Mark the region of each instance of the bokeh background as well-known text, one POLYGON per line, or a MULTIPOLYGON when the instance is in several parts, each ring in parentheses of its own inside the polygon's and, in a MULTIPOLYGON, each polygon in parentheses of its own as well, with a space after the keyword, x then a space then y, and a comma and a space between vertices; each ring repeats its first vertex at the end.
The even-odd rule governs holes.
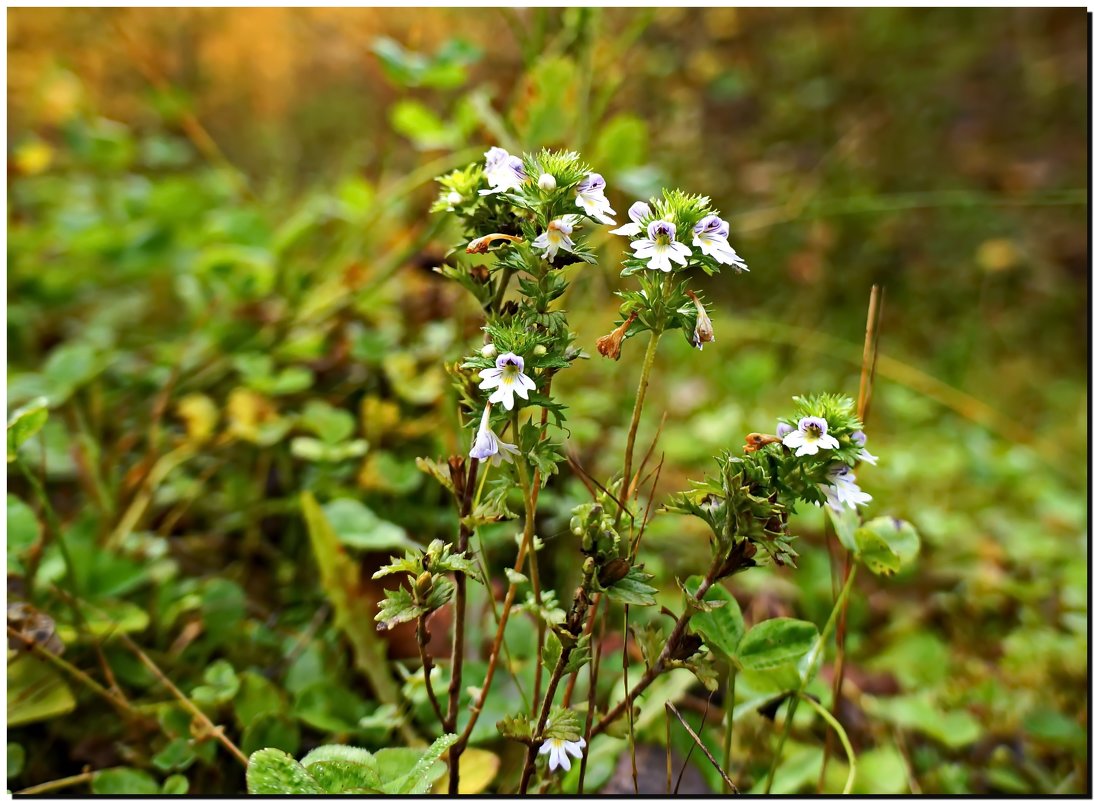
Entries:
MULTIPOLYGON (((705 280, 717 338, 699 354, 675 335, 663 343, 640 440, 649 446, 663 417, 661 492, 682 488, 751 431, 769 431, 797 393, 856 390, 870 285, 885 287, 880 358, 867 431, 880 463, 859 476, 877 511, 913 520, 925 542, 917 568, 891 581, 864 580, 850 612, 848 698, 841 714, 863 759, 856 790, 879 792, 1087 792, 1087 424, 1089 300, 1086 13, 1076 10, 679 9, 13 9, 8 11, 8 408, 47 396, 49 420, 8 468, 9 628, 39 632, 77 673, 119 691, 135 717, 56 664, 8 649, 9 785, 13 790, 94 770, 93 790, 239 792, 243 775, 120 638, 124 633, 246 750, 272 744, 298 753, 323 741, 382 744, 393 736, 349 662, 299 509, 299 492, 312 490, 367 576, 391 549, 450 535, 454 514, 413 461, 466 448, 445 370, 478 338, 474 304, 433 272, 453 241, 443 216, 428 214, 436 176, 499 144, 515 152, 547 146, 579 149, 605 177, 616 210, 669 185, 711 196, 752 272, 705 280)), ((596 476, 617 470, 642 349, 629 345, 618 363, 600 359, 593 343, 614 326, 621 242, 602 235, 602 267, 575 273, 566 304, 581 347, 594 354, 555 382, 569 412, 571 453, 596 476)), ((791 613, 823 622, 832 601, 821 514, 802 513, 799 568, 763 571, 736 589, 749 620, 791 613)), ((658 517, 646 540, 647 562, 671 607, 675 576, 698 571, 707 551, 702 532, 658 517)), ((566 469, 543 498, 540 531, 549 543, 587 493, 566 469)), ((814 789, 821 755, 816 736, 795 738, 777 784, 783 792, 814 789)), ((739 738, 746 786, 764 775, 771 726, 757 715, 739 738)), ((496 572, 513 559, 512 526, 499 525, 482 538, 496 572)), ((547 581, 567 587, 568 550, 544 555, 547 581)), ((389 653, 413 672, 413 642, 395 636, 389 653)), ((611 789, 611 763, 596 780, 611 789)))

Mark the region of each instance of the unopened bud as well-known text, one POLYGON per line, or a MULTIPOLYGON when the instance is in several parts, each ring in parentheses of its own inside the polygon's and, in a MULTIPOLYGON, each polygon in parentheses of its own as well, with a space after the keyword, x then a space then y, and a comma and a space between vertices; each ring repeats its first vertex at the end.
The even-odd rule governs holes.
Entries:
POLYGON ((483 347, 481 351, 481 355, 486 358, 492 358, 496 357, 497 353, 497 348, 493 343, 489 343, 483 347))
POLYGON ((543 173, 538 180, 538 185, 541 190, 548 191, 554 190, 557 186, 556 178, 549 173, 543 173))
POLYGON ((690 342, 701 351, 704 343, 714 341, 714 335, 712 323, 703 305, 694 292, 688 290, 686 293, 692 300, 696 308, 696 323, 690 342))
POLYGON ((533 349, 533 354, 537 356, 541 356, 546 355, 547 349, 544 345, 536 345, 533 349))

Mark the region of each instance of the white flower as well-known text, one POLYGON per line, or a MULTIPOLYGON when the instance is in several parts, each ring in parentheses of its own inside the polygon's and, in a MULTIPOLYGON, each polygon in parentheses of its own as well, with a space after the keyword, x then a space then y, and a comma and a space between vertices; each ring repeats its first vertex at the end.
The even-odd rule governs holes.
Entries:
POLYGON ((836 439, 827 433, 828 429, 827 421, 820 417, 804 417, 799 421, 797 429, 784 436, 782 441, 785 446, 791 449, 796 449, 795 456, 813 455, 817 454, 819 449, 839 449, 839 443, 836 439))
POLYGON ((837 465, 829 470, 827 476, 828 483, 819 487, 827 498, 827 505, 837 512, 842 511, 846 507, 853 510, 858 506, 867 504, 872 500, 872 496, 859 488, 856 482, 855 475, 847 465, 837 465))
POLYGON ((867 438, 863 431, 857 431, 852 433, 851 438, 854 443, 860 446, 862 450, 859 456, 860 460, 872 465, 877 465, 877 457, 866 450, 865 446, 867 438))
POLYGON ((749 271, 745 262, 728 243, 729 225, 717 215, 707 215, 693 229, 693 245, 699 248, 704 255, 711 256, 720 264, 728 264, 740 272, 749 271))
POLYGON ((480 195, 487 195, 499 193, 519 188, 527 176, 520 158, 510 155, 504 148, 493 147, 485 153, 486 163, 484 172, 491 189, 478 191, 480 195))
POLYGON ((533 247, 546 250, 544 256, 548 261, 553 262, 555 256, 560 248, 567 251, 573 252, 574 244, 570 237, 579 218, 579 215, 567 215, 554 219, 548 224, 547 231, 537 237, 532 243, 533 247))
POLYGON ((549 173, 543 173, 538 180, 538 187, 542 190, 547 191, 551 191, 557 188, 557 182, 553 175, 549 173))
POLYGON ((639 236, 642 232, 641 221, 653 214, 648 204, 642 201, 637 201, 631 205, 628 211, 628 216, 632 222, 626 224, 616 229, 611 230, 610 233, 627 236, 639 236))
POLYGON ((615 224, 615 220, 610 216, 615 214, 604 194, 606 183, 602 176, 596 173, 590 173, 576 186, 576 205, 585 211, 588 216, 602 223, 615 224))
POLYGON ((503 441, 490 429, 490 404, 488 403, 483 414, 477 434, 469 454, 473 458, 483 461, 490 460, 493 466, 497 466, 503 461, 512 462, 513 455, 520 452, 516 446, 503 441))
POLYGON ((584 738, 579 738, 576 742, 554 738, 546 739, 539 751, 539 755, 549 755, 549 767, 552 772, 561 765, 564 771, 571 768, 570 756, 576 759, 581 758, 582 750, 586 744, 584 738))
POLYGON ((495 389, 488 399, 490 403, 502 403, 507 410, 512 410, 514 406, 514 393, 527 401, 529 390, 535 390, 535 384, 528 376, 524 375, 524 359, 510 351, 497 356, 495 368, 488 368, 480 371, 479 375, 482 380, 480 388, 484 390, 495 389))
POLYGON ((663 220, 657 220, 650 223, 647 228, 647 238, 639 239, 631 243, 631 248, 635 250, 636 258, 649 260, 648 268, 670 272, 672 268, 670 260, 686 267, 687 257, 691 255, 691 250, 683 244, 675 240, 676 228, 673 223, 663 220))

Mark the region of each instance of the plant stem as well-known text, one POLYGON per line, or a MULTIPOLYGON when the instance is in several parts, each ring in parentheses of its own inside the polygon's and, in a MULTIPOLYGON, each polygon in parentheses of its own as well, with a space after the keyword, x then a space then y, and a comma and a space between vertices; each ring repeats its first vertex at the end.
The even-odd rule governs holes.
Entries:
MULTIPOLYGON (((692 614, 692 607, 688 607, 679 617, 658 658, 654 664, 646 669, 641 678, 627 694, 626 698, 604 715, 591 731, 591 737, 601 733, 625 711, 634 701, 665 669, 668 660, 686 631, 688 622, 692 614)), ((715 560, 696 592, 694 597, 700 601, 715 582, 713 577, 723 565, 721 560, 715 560)))
MULTIPOLYGON (((825 625, 813 649, 809 652, 801 687, 803 691, 813 679, 819 666, 819 657, 838 617, 845 605, 857 570, 857 562, 853 562, 848 576, 825 625)), ((791 728, 798 704, 799 695, 795 695, 790 700, 783 729, 765 785, 765 793, 770 794, 774 778, 788 734, 791 728)))
POLYGON ((432 658, 428 655, 426 647, 431 637, 426 630, 425 621, 425 615, 418 617, 416 625, 416 638, 422 663, 426 693, 436 716, 442 727, 446 727, 447 719, 441 708, 432 686, 431 673, 433 666, 432 658))
POLYGON ((529 782, 534 771, 534 765, 538 747, 542 742, 542 737, 550 711, 552 701, 572 651, 572 647, 563 647, 558 662, 553 671, 544 696, 542 708, 533 736, 533 741, 529 743, 519 788, 518 793, 522 795, 526 793, 529 782))
MULTIPOLYGON (((724 702, 725 714, 725 729, 723 745, 722 772, 727 778, 731 773, 731 760, 733 733, 733 718, 735 703, 736 667, 731 662, 727 676, 724 702)), ((724 792, 736 792, 736 788, 727 781, 723 787, 724 792)))
POLYGON ((617 527, 623 515, 623 509, 629 497, 630 485, 632 478, 633 454, 637 432, 643 409, 647 389, 657 348, 661 335, 659 331, 652 331, 646 350, 629 428, 625 455, 623 477, 623 484, 620 490, 620 503, 615 522, 617 527))
POLYGON ((857 762, 855 754, 845 730, 836 718, 820 704, 804 693, 802 696, 827 723, 835 731, 843 746, 848 760, 849 770, 842 794, 846 795, 850 793, 853 787, 856 775, 857 762))
POLYGON ((47 793, 81 784, 89 783, 94 779, 98 772, 97 771, 84 773, 50 781, 21 790, 13 792, 14 794, 23 795, 31 795, 47 793))
MULTIPOLYGON (((466 575, 458 570, 454 577, 456 588, 453 645, 451 655, 451 673, 448 692, 447 715, 441 718, 443 730, 447 733, 454 733, 457 727, 463 668, 467 598, 466 575)), ((476 488, 479 461, 472 459, 464 484, 460 506, 460 518, 458 540, 458 553, 466 557, 472 532, 463 521, 471 511, 476 488)), ((466 740, 462 738, 450 748, 449 793, 458 793, 460 758, 466 745, 466 740)), ((427 691, 430 683, 427 676, 427 691)))

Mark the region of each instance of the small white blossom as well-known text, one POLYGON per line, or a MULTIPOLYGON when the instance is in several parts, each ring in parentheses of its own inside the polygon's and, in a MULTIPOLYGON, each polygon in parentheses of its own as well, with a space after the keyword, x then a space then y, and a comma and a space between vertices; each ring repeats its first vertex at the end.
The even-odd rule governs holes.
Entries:
POLYGON ((648 268, 669 272, 673 269, 670 262, 675 262, 685 267, 687 263, 687 257, 691 255, 691 250, 682 243, 676 241, 676 226, 667 220, 657 220, 650 223, 647 228, 647 238, 639 239, 631 243, 631 248, 635 250, 635 258, 649 260, 648 268))
POLYGON ((828 425, 826 419, 819 417, 804 417, 799 421, 797 429, 791 432, 783 437, 783 444, 790 449, 795 449, 795 456, 816 455, 820 449, 839 449, 839 443, 835 438, 828 434, 828 425))
POLYGON ((502 403, 507 410, 512 410, 514 406, 514 394, 527 401, 529 391, 536 388, 534 382, 524 374, 524 359, 510 351, 497 356, 495 368, 487 368, 478 373, 482 381, 479 387, 484 390, 495 389, 488 399, 490 403, 502 403))
POLYGON ((854 473, 847 465, 837 465, 829 470, 827 476, 828 483, 820 487, 827 499, 827 505, 837 512, 842 511, 845 507, 853 510, 862 505, 869 503, 872 499, 871 495, 863 491, 857 485, 854 473))
POLYGON ((549 738, 544 742, 539 751, 539 755, 549 755, 549 767, 552 772, 560 766, 565 770, 569 770, 571 766, 570 756, 576 759, 581 758, 582 750, 586 744, 584 738, 580 738, 576 741, 571 741, 554 738, 549 738))
POLYGON ((643 230, 641 224, 642 220, 652 215, 652 212, 648 204, 642 201, 637 201, 631 205, 628 211, 628 216, 631 222, 610 231, 610 233, 627 236, 637 236, 641 234, 643 230))
POLYGON ((538 180, 538 186, 541 190, 548 191, 552 191, 557 188, 557 182, 553 175, 549 173, 543 173, 538 180))
POLYGON ((497 466, 503 461, 512 462, 514 455, 519 454, 519 450, 515 445, 503 442, 490 428, 490 404, 488 403, 483 414, 473 445, 469 453, 470 457, 482 461, 490 460, 493 466, 497 466))
POLYGON ((711 256, 720 264, 728 264, 739 272, 749 271, 745 262, 728 243, 729 224, 716 215, 707 215, 693 229, 693 245, 699 248, 704 255, 711 256))
POLYGON ((479 195, 487 195, 499 193, 519 188, 527 176, 521 159, 511 155, 504 148, 493 147, 485 153, 486 163, 484 173, 492 189, 479 191, 479 195))
POLYGON ((877 457, 869 452, 865 449, 867 438, 864 432, 857 431, 852 433, 851 438, 853 442, 861 447, 860 460, 872 465, 877 465, 877 457))
POLYGON ((544 257, 552 263, 559 249, 573 252, 574 244, 570 237, 579 218, 579 215, 566 215, 560 218, 556 218, 549 223, 546 231, 538 236, 532 243, 533 247, 545 250, 544 257))
POLYGON ((602 223, 615 224, 615 220, 610 216, 615 214, 604 193, 606 183, 602 176, 596 173, 590 173, 576 186, 576 203, 578 207, 583 209, 588 216, 602 223))

